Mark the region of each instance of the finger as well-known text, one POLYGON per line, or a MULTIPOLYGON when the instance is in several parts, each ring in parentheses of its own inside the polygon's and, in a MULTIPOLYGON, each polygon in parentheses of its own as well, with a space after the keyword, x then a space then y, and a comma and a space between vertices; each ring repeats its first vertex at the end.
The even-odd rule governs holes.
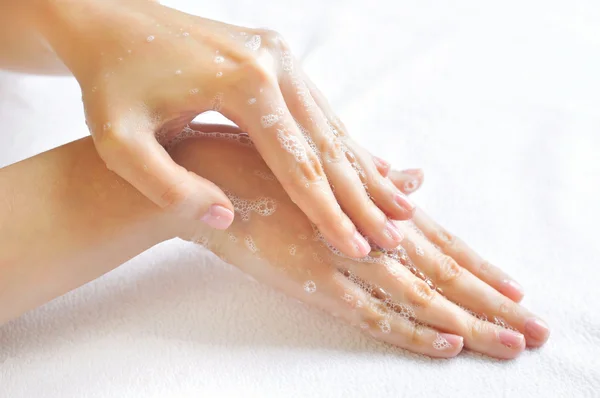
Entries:
POLYGON ((373 156, 372 160, 376 167, 382 177, 387 177, 390 171, 391 167, 391 165, 386 161, 376 156, 373 156))
POLYGON ((302 81, 290 74, 282 78, 280 84, 286 103, 294 116, 307 142, 319 156, 321 163, 329 182, 334 188, 334 194, 343 211, 347 214, 361 232, 367 236, 379 246, 390 248, 397 246, 401 239, 394 226, 387 218, 385 214, 375 205, 364 189, 360 176, 365 175, 359 170, 355 170, 348 160, 347 156, 351 156, 339 139, 332 134, 324 117, 308 93, 306 87, 302 81))
POLYGON ((549 336, 549 329, 543 321, 522 306, 509 299, 462 267, 451 257, 438 251, 433 245, 422 236, 406 229, 401 230, 407 235, 403 245, 416 267, 428 275, 447 298, 456 303, 460 303, 476 314, 482 314, 482 318, 502 327, 514 328, 525 336, 527 345, 532 347, 539 346, 545 343, 549 336))
POLYGON ((396 187, 406 194, 410 194, 418 190, 422 186, 424 178, 424 172, 420 169, 409 169, 401 171, 392 170, 388 175, 389 178, 396 187))
POLYGON ((397 220, 411 219, 415 210, 415 206, 410 199, 387 178, 381 177, 379 173, 371 160, 371 156, 365 149, 349 138, 347 138, 345 142, 349 149, 355 161, 363 172, 365 176, 365 185, 370 196, 375 203, 391 218, 397 220))
POLYGON ((521 301, 524 295, 523 289, 515 280, 500 269, 492 265, 483 259, 459 238, 450 233, 438 224, 422 210, 418 210, 415 214, 413 221, 431 242, 438 246, 442 252, 448 255, 458 262, 460 266, 468 270, 474 275, 506 296, 517 302, 521 301))
POLYGON ((433 357, 446 358, 455 357, 463 348, 463 337, 446 333, 441 333, 428 326, 414 323, 403 314, 396 312, 393 304, 385 303, 368 293, 350 279, 340 274, 336 277, 337 284, 330 294, 335 297, 340 307, 346 309, 337 313, 352 324, 357 325, 365 332, 376 339, 418 353, 433 357))
POLYGON ((326 98, 318 88, 305 73, 302 77, 304 81, 307 86, 312 97, 318 106, 322 111, 330 124, 332 129, 336 132, 337 135, 344 137, 348 135, 347 130, 345 126, 335 113, 333 109, 326 98))
POLYGON ((326 118, 332 132, 341 138, 350 150, 349 156, 348 160, 354 165, 359 166, 365 181, 363 181, 368 192, 379 208, 386 214, 393 219, 400 220, 410 219, 414 210, 414 204, 409 200, 391 184, 381 179, 381 175, 386 175, 389 168, 389 164, 381 159, 372 157, 368 152, 348 138, 348 134, 344 125, 335 114, 326 99, 318 89, 300 69, 299 73, 310 94, 311 99, 326 118), (381 164, 378 167, 374 162, 381 164))
POLYGON ((129 128, 125 125, 118 125, 113 128, 107 128, 103 134, 94 136, 95 144, 99 154, 108 167, 127 181, 152 201, 166 211, 191 219, 199 219, 214 228, 225 229, 230 225, 234 218, 233 207, 229 200, 217 186, 176 164, 150 133, 146 135, 138 131, 133 134, 128 134, 129 128))
POLYGON ((424 281, 414 275, 404 266, 394 261, 386 259, 385 263, 369 268, 358 265, 354 265, 354 272, 361 278, 366 278, 377 286, 376 290, 379 297, 384 297, 386 302, 394 302, 399 308, 403 308, 401 312, 438 330, 457 335, 463 336, 465 347, 484 354, 498 358, 509 359, 518 356, 525 346, 525 340, 522 335, 493 324, 486 324, 447 300, 424 281))
POLYGON ((370 246, 358 231, 352 222, 340 208, 329 184, 318 158, 305 141, 287 108, 278 87, 262 88, 262 95, 251 104, 235 104, 234 108, 224 109, 224 115, 247 130, 258 151, 292 200, 320 230, 325 239, 346 255, 355 258, 364 257, 370 250, 370 246))

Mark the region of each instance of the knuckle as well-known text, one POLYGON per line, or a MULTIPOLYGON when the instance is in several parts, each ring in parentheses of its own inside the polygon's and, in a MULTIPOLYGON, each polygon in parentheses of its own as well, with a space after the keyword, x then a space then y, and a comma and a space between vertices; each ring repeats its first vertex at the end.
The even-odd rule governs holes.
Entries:
POLYGON ((289 46, 284 38, 282 34, 275 30, 269 29, 260 29, 259 33, 263 40, 269 47, 281 50, 285 50, 289 49, 289 46))
POLYGON ((307 153, 308 161, 299 163, 297 163, 297 167, 295 168, 295 172, 290 173, 290 177, 282 182, 282 185, 286 188, 290 188, 297 191, 307 188, 312 184, 322 182, 325 178, 325 174, 321 165, 316 158, 316 155, 311 151, 307 153))
POLYGON ((326 134, 323 139, 319 143, 319 150, 323 156, 327 161, 336 161, 342 158, 343 153, 342 144, 338 137, 334 135, 330 134, 326 134))
POLYGON ((280 59, 273 59, 273 65, 277 65, 282 70, 286 72, 293 72, 295 64, 295 61, 290 49, 289 45, 282 35, 278 31, 268 30, 262 30, 260 35, 263 39, 263 41, 271 51, 266 51, 276 55, 280 59))
POLYGON ((437 230, 435 241, 435 243, 445 252, 453 248, 456 243, 458 238, 444 229, 437 230))
POLYGON ((407 322, 408 345, 413 346, 420 346, 424 345, 424 336, 425 328, 421 325, 411 322, 407 322))
POLYGON ((479 268, 478 270, 480 275, 490 274, 495 270, 495 266, 491 264, 491 263, 487 261, 483 261, 479 266, 479 268))
POLYGON ((388 311, 384 304, 377 300, 373 299, 369 299, 363 309, 361 314, 364 321, 368 322, 373 325, 377 325, 381 321, 384 319, 388 311))
POLYGON ((484 336, 488 329, 485 322, 481 320, 476 318, 471 318, 473 319, 469 320, 466 326, 466 332, 469 337, 474 340, 479 339, 484 336))
POLYGON ((439 280, 445 284, 450 284, 456 280, 462 273, 462 269, 453 258, 447 255, 439 254, 437 262, 437 271, 439 280))
POLYGON ((128 158, 128 150, 124 136, 117 131, 113 130, 106 131, 93 136, 96 149, 99 156, 104 162, 109 170, 114 170, 117 166, 120 160, 128 158))
POLYGON ((347 129, 345 125, 337 115, 332 115, 331 119, 333 120, 328 121, 329 126, 333 134, 340 137, 345 139, 349 139, 349 137, 347 129))
POLYGON ((511 300, 505 299, 504 298, 500 304, 499 304, 497 313, 501 316, 508 316, 519 313, 520 306, 516 303, 511 300))
POLYGON ((176 183, 170 184, 166 189, 161 195, 159 204, 163 210, 169 212, 178 211, 186 201, 189 195, 184 188, 184 183, 181 181, 176 183))
POLYGON ((240 73, 243 78, 252 83, 253 91, 255 87, 264 87, 265 85, 269 85, 276 80, 276 75, 274 67, 274 59, 268 54, 261 54, 260 56, 248 58, 243 64, 240 73))
POLYGON ((421 307, 425 307, 429 306, 435 295, 435 293, 424 281, 415 278, 411 287, 411 292, 409 296, 410 301, 416 306, 421 307))
POLYGON ((114 128, 110 121, 99 126, 95 126, 92 132, 93 137, 96 145, 103 150, 111 149, 117 146, 121 146, 125 140, 125 136, 120 129, 114 128))

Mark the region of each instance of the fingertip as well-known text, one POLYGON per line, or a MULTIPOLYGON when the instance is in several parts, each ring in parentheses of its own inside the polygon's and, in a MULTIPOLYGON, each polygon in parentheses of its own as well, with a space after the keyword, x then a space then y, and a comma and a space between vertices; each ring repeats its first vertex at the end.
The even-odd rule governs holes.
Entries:
POLYGON ((352 243, 355 253, 352 253, 354 257, 359 258, 363 258, 367 256, 370 252, 371 248, 369 244, 363 236, 356 230, 353 235, 353 239, 352 243))
POLYGON ((373 161, 375 165, 381 176, 386 177, 387 177, 390 171, 391 167, 390 163, 376 156, 373 156, 373 161))
POLYGON ((214 204, 209 207, 208 211, 199 219, 211 227, 219 230, 223 230, 228 228, 232 223, 234 219, 234 213, 229 209, 221 205, 214 204))
POLYGON ((411 175, 416 177, 423 178, 424 174, 423 169, 417 168, 413 168, 415 169, 407 169, 400 171, 400 173, 407 174, 411 175))
POLYGON ((457 356, 463 350, 464 346, 464 338, 458 335, 446 333, 440 333, 434 342, 434 348, 444 354, 442 357, 448 358, 452 358, 457 356))
POLYGON ((401 217, 395 217, 392 219, 399 220, 408 220, 412 218, 416 210, 416 207, 412 201, 404 194, 400 192, 396 192, 394 195, 394 201, 399 207, 402 211, 401 217))
POLYGON ((550 331, 548 326, 545 322, 538 318, 531 318, 526 321, 524 329, 525 329, 526 339, 527 346, 534 348, 539 347, 546 343, 550 335, 550 331))
POLYGON ((395 187, 405 194, 409 194, 414 192, 419 189, 422 185, 424 180, 424 172, 420 169, 409 169, 401 171, 392 170, 389 177, 395 187))
POLYGON ((525 294, 522 286, 515 281, 510 279, 506 279, 501 282, 500 286, 499 291, 504 295, 515 302, 519 303, 523 298, 525 294))

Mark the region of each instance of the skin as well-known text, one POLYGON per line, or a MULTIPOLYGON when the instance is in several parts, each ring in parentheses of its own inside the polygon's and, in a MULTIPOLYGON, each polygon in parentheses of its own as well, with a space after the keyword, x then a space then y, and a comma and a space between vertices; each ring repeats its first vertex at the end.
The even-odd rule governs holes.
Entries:
POLYGON ((21 71, 51 73, 70 72, 80 84, 87 122, 99 155, 108 167, 160 207, 167 211, 192 220, 201 220, 218 229, 225 229, 233 220, 232 205, 226 196, 209 178, 191 172, 173 161, 163 147, 197 115, 209 110, 217 110, 250 134, 259 152, 289 196, 331 243, 348 256, 360 258, 372 249, 362 234, 381 247, 394 248, 399 242, 391 220, 408 220, 414 214, 414 205, 394 185, 377 185, 372 176, 378 171, 370 156, 348 157, 348 149, 354 154, 365 151, 350 139, 346 128, 334 113, 324 97, 296 63, 285 40, 276 32, 234 26, 183 13, 148 0, 32 0, 19 2, 0 0, 0 67, 21 71), (283 142, 292 143, 302 153, 300 157, 282 147, 283 142), (364 170, 362 181, 353 168, 353 162, 364 170), (369 188, 369 197, 362 187, 363 183, 369 188))
MULTIPOLYGON (((231 195, 248 201, 263 197, 275 200, 274 211, 264 216, 253 210, 245 221, 239 212, 228 231, 215 230, 203 223, 172 215, 154 204, 105 166, 88 137, 0 170, 0 215, 3 220, 0 229, 0 323, 5 322, 109 271, 128 259, 156 244, 175 237, 203 243, 211 250, 253 277, 305 302, 323 309, 360 327, 374 338, 434 357, 453 357, 465 347, 498 358, 515 358, 528 345, 534 347, 544 344, 548 337, 547 327, 541 329, 542 333, 531 333, 531 322, 539 322, 535 316, 516 302, 523 294, 507 287, 506 274, 484 261, 461 241, 444 230, 419 209, 414 222, 426 235, 421 237, 407 222, 396 223, 403 235, 402 246, 414 264, 443 290, 443 295, 434 291, 401 264, 381 253, 371 255, 386 260, 380 263, 359 262, 349 257, 336 255, 322 242, 314 239, 315 231, 305 214, 293 203, 254 148, 234 141, 193 133, 191 138, 173 146, 170 151, 175 160, 194 172, 205 174, 231 195), (459 307, 454 302, 489 317, 501 316, 516 332, 476 318, 459 307), (411 313, 412 320, 398 316, 402 311, 411 313), (355 282, 370 287, 363 291, 355 282), (447 344, 436 348, 442 338, 447 344), (431 242, 439 245, 440 252, 431 242)), ((401 188, 415 189, 422 182, 422 174, 416 170, 403 173, 390 172, 390 179, 401 188)), ((233 127, 195 126, 201 130, 240 133, 233 127)))

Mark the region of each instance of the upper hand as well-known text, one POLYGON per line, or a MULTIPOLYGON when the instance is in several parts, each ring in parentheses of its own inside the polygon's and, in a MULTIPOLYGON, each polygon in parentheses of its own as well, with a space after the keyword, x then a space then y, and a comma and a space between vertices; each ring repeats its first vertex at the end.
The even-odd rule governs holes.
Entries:
POLYGON ((208 221, 213 226, 223 228, 228 226, 233 217, 231 204, 221 190, 209 181, 176 165, 163 148, 188 123, 198 114, 210 110, 218 111, 248 132, 257 149, 292 200, 320 230, 326 239, 349 257, 362 257, 371 250, 361 233, 382 248, 393 248, 399 243, 397 231, 389 219, 402 220, 412 217, 414 208, 403 193, 382 177, 390 166, 369 154, 349 138, 346 130, 317 89, 304 74, 285 41, 276 32, 239 27, 197 17, 147 1, 115 3, 104 2, 93 11, 93 17, 63 18, 74 25, 75 43, 84 43, 80 47, 56 44, 56 48, 76 76, 82 88, 87 121, 99 154, 109 167, 161 207, 188 217, 208 221))

